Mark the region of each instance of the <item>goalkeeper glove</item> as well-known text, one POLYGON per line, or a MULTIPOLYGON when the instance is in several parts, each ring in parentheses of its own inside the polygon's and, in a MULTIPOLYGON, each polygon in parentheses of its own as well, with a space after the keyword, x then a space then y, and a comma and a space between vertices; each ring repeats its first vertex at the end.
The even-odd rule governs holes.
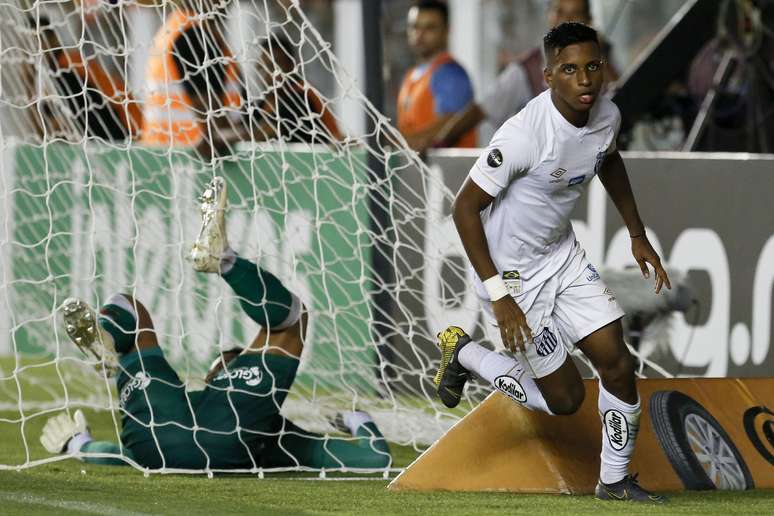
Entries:
POLYGON ((47 451, 53 454, 57 454, 66 452, 70 454, 74 454, 79 452, 83 445, 93 440, 90 433, 85 416, 80 409, 74 412, 74 416, 72 418, 65 412, 48 419, 43 428, 40 438, 41 443, 47 451))

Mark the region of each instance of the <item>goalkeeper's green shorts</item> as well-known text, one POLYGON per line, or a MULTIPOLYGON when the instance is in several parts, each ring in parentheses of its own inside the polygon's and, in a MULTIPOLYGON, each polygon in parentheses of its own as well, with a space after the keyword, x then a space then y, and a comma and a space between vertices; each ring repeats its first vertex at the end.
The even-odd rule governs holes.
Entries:
POLYGON ((286 356, 259 353, 237 356, 204 390, 187 392, 183 383, 166 360, 159 347, 122 356, 120 360, 122 369, 117 382, 122 416, 121 441, 130 450, 138 463, 148 468, 217 469, 252 468, 261 464, 260 451, 266 439, 276 435, 283 424, 279 412, 296 375, 299 359, 286 356))

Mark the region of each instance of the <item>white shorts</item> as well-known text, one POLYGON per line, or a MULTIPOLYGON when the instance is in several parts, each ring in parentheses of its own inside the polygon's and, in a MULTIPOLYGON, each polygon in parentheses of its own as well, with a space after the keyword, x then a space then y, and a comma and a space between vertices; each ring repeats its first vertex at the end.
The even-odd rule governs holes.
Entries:
MULTIPOLYGON (((557 273, 544 283, 514 297, 521 308, 527 307, 525 313, 528 324, 533 334, 533 341, 528 344, 525 353, 515 353, 529 377, 542 378, 556 371, 574 349, 576 343, 600 328, 622 317, 624 313, 616 300, 615 294, 604 284, 595 268, 588 262, 584 250, 577 245, 577 250, 557 273)), ((497 349, 502 349, 503 345, 493 314, 491 302, 487 299, 480 299, 484 312, 489 320, 484 323, 495 331, 488 332, 497 349)))

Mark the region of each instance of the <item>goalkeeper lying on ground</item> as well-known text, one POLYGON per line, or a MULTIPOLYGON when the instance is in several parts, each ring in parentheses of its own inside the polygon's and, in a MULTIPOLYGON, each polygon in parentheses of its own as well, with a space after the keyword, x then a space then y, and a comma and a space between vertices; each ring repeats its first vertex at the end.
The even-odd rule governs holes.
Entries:
MULTIPOLYGON (((110 373, 116 373, 122 424, 121 445, 91 440, 83 414, 76 410, 74 419, 63 413, 47 421, 40 440, 50 453, 107 453, 126 456, 146 468, 235 469, 285 467, 336 468, 386 468, 391 463, 387 443, 369 416, 363 412, 347 412, 337 417, 336 426, 351 433, 352 438, 337 438, 307 432, 280 415, 280 409, 295 378, 303 345, 307 316, 299 299, 274 276, 235 254, 226 241, 225 224, 226 193, 224 180, 215 177, 201 196, 202 229, 189 255, 197 272, 219 273, 239 297, 243 310, 263 328, 248 348, 222 352, 208 373, 205 390, 190 392, 166 360, 158 342, 151 318, 145 307, 128 295, 118 294, 111 297, 97 315, 85 302, 71 298, 64 302, 63 315, 66 332, 76 345, 99 360, 110 373)), ((91 458, 85 460, 98 463, 124 463, 119 459, 91 458)))

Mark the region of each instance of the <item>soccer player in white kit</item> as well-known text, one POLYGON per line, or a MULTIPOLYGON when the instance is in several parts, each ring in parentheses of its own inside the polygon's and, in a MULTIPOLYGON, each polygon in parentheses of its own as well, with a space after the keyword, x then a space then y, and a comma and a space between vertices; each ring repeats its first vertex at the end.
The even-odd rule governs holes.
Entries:
POLYGON ((585 254, 572 229, 569 216, 584 188, 597 174, 623 218, 631 237, 632 253, 646 279, 650 274, 647 263, 655 270, 655 292, 672 287, 660 259, 649 242, 633 196, 624 165, 615 144, 620 122, 620 111, 609 99, 599 96, 603 81, 603 62, 595 30, 581 23, 564 23, 550 30, 544 38, 546 91, 527 104, 524 109, 501 126, 471 170, 454 201, 452 217, 476 275, 476 289, 487 313, 497 322, 504 345, 518 356, 518 361, 475 344, 461 328, 453 326, 438 334, 443 357, 435 380, 440 398, 449 408, 458 405, 468 375, 473 372, 525 407, 551 414, 573 414, 586 396, 582 380, 567 351, 575 345, 589 358, 600 376, 598 405, 603 424, 600 477, 594 494, 604 500, 633 500, 660 504, 665 499, 642 488, 628 470, 639 426, 640 402, 635 383, 634 361, 623 340, 620 320, 624 313, 585 254))

